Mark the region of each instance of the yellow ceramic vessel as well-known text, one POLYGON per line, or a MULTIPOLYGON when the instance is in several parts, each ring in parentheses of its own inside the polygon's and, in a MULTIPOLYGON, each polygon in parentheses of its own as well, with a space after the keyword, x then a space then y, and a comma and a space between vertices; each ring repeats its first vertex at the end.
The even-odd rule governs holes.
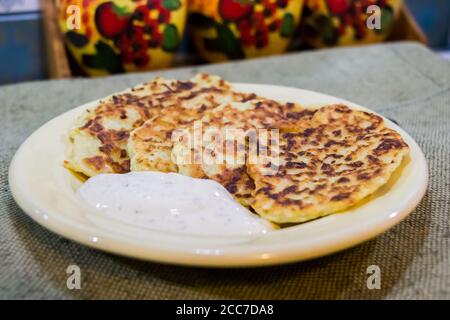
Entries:
POLYGON ((335 46, 381 42, 389 35, 391 30, 403 4, 403 0, 305 0, 300 34, 304 43, 312 47, 318 48, 330 46, 335 46))
POLYGON ((59 25, 69 49, 77 62, 87 75, 96 76, 125 72, 157 69, 171 66, 175 53, 181 41, 184 31, 187 9, 186 0, 115 0, 111 1, 99 0, 61 0, 59 8, 59 25))
POLYGON ((292 38, 299 23, 303 4, 303 0, 191 0, 189 4, 189 21, 191 34, 198 51, 205 60, 213 62, 277 54, 285 52, 292 38))

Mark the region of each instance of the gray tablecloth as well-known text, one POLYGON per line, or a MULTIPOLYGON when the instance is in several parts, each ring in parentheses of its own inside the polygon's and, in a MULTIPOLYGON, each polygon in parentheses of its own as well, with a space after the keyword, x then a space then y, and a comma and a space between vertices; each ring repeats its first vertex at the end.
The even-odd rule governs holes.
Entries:
POLYGON ((417 44, 405 43, 297 54, 242 62, 87 80, 46 81, 0 87, 1 136, 0 159, 0 298, 143 298, 154 299, 187 298, 312 299, 357 299, 450 298, 450 163, 450 64, 417 44), (25 138, 49 119, 76 106, 148 79, 157 74, 181 79, 189 77, 199 71, 205 71, 218 74, 231 81, 277 84, 315 90, 334 95, 359 103, 394 119, 415 138, 426 154, 430 169, 430 184, 427 194, 413 214, 395 228, 373 240, 346 251, 311 261, 283 266, 255 269, 238 269, 222 270, 179 267, 133 260, 96 251, 64 239, 42 228, 25 215, 15 203, 9 191, 7 170, 14 152, 25 138), (72 264, 79 265, 82 273, 82 290, 68 290, 66 268, 72 264), (368 265, 378 265, 381 269, 381 290, 369 290, 366 285, 368 265))

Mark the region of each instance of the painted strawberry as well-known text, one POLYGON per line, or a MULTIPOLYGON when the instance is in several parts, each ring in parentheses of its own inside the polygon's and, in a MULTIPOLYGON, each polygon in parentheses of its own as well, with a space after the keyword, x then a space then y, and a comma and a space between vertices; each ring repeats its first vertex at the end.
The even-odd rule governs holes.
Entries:
POLYGON ((219 11, 223 19, 230 21, 236 21, 241 19, 249 15, 253 10, 253 6, 250 2, 245 4, 243 0, 221 0, 219 6, 219 11))
POLYGON ((327 0, 328 7, 330 11, 333 15, 339 15, 343 14, 349 10, 350 6, 350 1, 348 0, 327 0))
POLYGON ((95 14, 95 20, 99 33, 106 38, 114 38, 124 31, 129 21, 130 15, 125 9, 120 7, 112 1, 106 2, 97 7, 95 14))

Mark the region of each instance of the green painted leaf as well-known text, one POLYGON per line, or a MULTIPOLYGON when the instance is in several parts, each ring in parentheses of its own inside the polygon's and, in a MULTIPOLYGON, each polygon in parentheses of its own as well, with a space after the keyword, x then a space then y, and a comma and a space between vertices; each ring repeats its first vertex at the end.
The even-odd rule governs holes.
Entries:
POLYGON ((241 59, 245 58, 245 54, 242 49, 240 42, 235 36, 231 30, 225 24, 217 23, 216 25, 216 29, 218 36, 218 41, 220 44, 222 51, 226 54, 229 59, 241 59))
POLYGON ((385 33, 389 31, 393 24, 394 20, 394 15, 393 10, 392 8, 388 6, 381 11, 381 29, 376 31, 378 31, 381 33, 385 33))
POLYGON ((203 39, 204 43, 204 46, 207 51, 217 52, 221 52, 223 51, 220 43, 217 38, 213 39, 209 38, 205 38, 203 39))
POLYGON ((126 6, 121 7, 115 3, 113 1, 112 6, 112 10, 119 16, 124 17, 122 16, 127 16, 129 13, 126 6))
POLYGON ((292 36, 294 33, 295 29, 294 16, 290 13, 286 13, 283 18, 283 19, 280 32, 281 36, 284 37, 288 38, 292 36))
POLYGON ((193 12, 189 16, 189 22, 190 26, 197 28, 203 29, 207 29, 212 28, 215 26, 215 20, 202 14, 193 12))
POLYGON ((97 69, 102 69, 106 70, 112 74, 125 72, 124 71, 120 58, 108 44, 102 41, 98 41, 95 46, 97 53, 94 55, 83 55, 82 60, 84 65, 90 68, 97 69))
POLYGON ((67 40, 74 46, 78 48, 81 48, 85 46, 89 43, 89 39, 84 35, 76 32, 74 31, 68 31, 65 35, 67 40))
POLYGON ((176 26, 172 24, 170 24, 165 27, 163 35, 163 42, 162 46, 163 50, 170 52, 173 52, 177 50, 180 41, 180 37, 176 26))
POLYGON ((329 17, 324 15, 320 15, 315 18, 314 23, 314 27, 317 31, 317 32, 321 37, 325 45, 330 46, 335 45, 338 41, 338 34, 329 17))
POLYGON ((181 4, 180 0, 163 0, 163 7, 171 11, 176 10, 180 8, 181 4))

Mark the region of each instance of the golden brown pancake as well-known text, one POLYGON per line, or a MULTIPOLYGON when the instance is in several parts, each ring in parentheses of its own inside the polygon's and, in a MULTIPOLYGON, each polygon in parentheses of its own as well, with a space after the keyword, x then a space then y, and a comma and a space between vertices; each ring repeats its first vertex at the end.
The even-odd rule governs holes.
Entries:
POLYGON ((230 102, 245 102, 256 98, 256 94, 250 94, 234 92, 228 83, 222 80, 217 82, 210 86, 204 86, 197 89, 192 89, 190 93, 184 96, 176 98, 176 101, 160 111, 158 115, 150 119, 143 125, 132 132, 128 144, 128 150, 131 160, 131 171, 143 171, 148 170, 153 171, 176 172, 177 168, 171 159, 172 139, 172 132, 193 126, 194 122, 202 119, 205 114, 223 104, 230 102))
MULTIPOLYGON (((207 98, 211 92, 217 92, 230 91, 229 84, 218 77, 204 74, 200 74, 188 81, 165 80, 161 78, 156 78, 152 81, 102 100, 96 107, 86 111, 78 120, 76 124, 69 134, 69 157, 65 163, 66 167, 90 177, 100 173, 124 173, 130 171, 130 161, 127 149, 128 141, 131 131, 142 126, 144 122, 161 114, 162 110, 169 109, 175 112, 182 106, 187 109, 192 108, 203 107, 199 103, 207 98)), ((221 100, 213 103, 220 104, 221 100)))
POLYGON ((254 187, 252 180, 247 176, 245 165, 249 156, 249 143, 255 146, 262 133, 266 130, 273 129, 277 132, 282 131, 300 130, 303 121, 311 117, 313 112, 294 104, 282 104, 265 98, 256 98, 244 103, 227 103, 207 112, 198 124, 202 126, 196 130, 200 133, 200 139, 194 144, 196 128, 190 128, 186 135, 174 139, 174 146, 172 152, 172 160, 176 164, 179 173, 197 178, 208 178, 220 182, 242 204, 248 206, 252 203, 252 195, 254 187))
POLYGON ((314 115, 308 127, 298 132, 282 134, 280 138, 279 160, 275 174, 267 175, 262 173, 269 163, 248 165, 247 170, 255 184, 254 199, 252 206, 257 213, 268 220, 279 223, 297 223, 313 219, 348 208, 375 191, 387 182, 395 169, 400 165, 403 158, 408 152, 409 148, 397 132, 386 127, 382 118, 371 113, 353 110, 343 105, 321 107, 314 115))
POLYGON ((342 105, 326 106, 316 110, 306 109, 297 104, 279 102, 249 93, 235 92, 229 83, 216 76, 200 74, 188 81, 165 80, 160 78, 104 99, 94 108, 85 111, 69 134, 69 156, 64 165, 72 170, 89 177, 102 173, 121 173, 146 170, 179 173, 197 178, 206 178, 218 181, 243 205, 251 207, 264 218, 277 223, 294 223, 303 222, 348 208, 372 193, 385 184, 408 152, 408 147, 397 132, 386 127, 382 118, 371 113, 351 109, 342 105))

